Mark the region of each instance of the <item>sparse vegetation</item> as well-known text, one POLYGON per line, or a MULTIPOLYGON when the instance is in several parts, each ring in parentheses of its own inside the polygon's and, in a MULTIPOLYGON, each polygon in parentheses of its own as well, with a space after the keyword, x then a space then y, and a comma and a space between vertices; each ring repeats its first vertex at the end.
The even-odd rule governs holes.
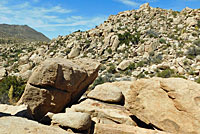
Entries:
POLYGON ((129 32, 125 32, 122 36, 121 34, 118 35, 120 43, 120 44, 124 44, 125 43, 127 45, 129 45, 130 42, 134 44, 138 44, 140 40, 140 33, 138 32, 135 34, 134 35, 129 32))
POLYGON ((160 77, 164 78, 168 78, 172 76, 174 74, 174 70, 170 69, 165 69, 167 70, 164 70, 160 72, 158 72, 157 76, 160 77))
POLYGON ((18 101, 22 94, 25 88, 25 83, 20 77, 18 78, 15 76, 8 76, 4 78, 0 83, 0 103, 8 104, 10 103, 14 103, 18 101))

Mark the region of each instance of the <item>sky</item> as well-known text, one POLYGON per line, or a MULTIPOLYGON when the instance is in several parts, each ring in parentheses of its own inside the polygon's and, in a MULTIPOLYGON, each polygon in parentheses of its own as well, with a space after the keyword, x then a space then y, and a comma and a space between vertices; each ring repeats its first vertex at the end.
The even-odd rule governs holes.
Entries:
POLYGON ((66 35, 78 30, 84 31, 93 28, 98 25, 102 23, 111 15, 115 15, 119 12, 129 10, 138 9, 140 5, 149 2, 151 7, 158 7, 166 9, 171 9, 179 11, 186 7, 189 7, 195 9, 200 8, 200 0, 0 0, 0 24, 8 24, 27 25, 40 32, 41 32, 51 39, 56 37, 60 35, 66 35))

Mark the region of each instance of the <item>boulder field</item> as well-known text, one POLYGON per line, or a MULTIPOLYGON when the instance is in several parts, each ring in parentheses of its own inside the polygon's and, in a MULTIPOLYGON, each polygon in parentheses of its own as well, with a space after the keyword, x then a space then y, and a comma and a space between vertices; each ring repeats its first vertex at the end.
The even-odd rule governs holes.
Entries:
POLYGON ((52 58, 45 61, 36 68, 29 79, 24 93, 16 106, 1 104, 0 107, 0 133, 5 134, 15 133, 18 134, 27 134, 25 133, 37 134, 41 133, 48 134, 57 133, 61 134, 68 133, 99 134, 182 134, 200 134, 200 84, 180 78, 160 78, 140 79, 132 81, 124 81, 105 83, 95 86, 94 89, 86 92, 87 87, 94 81, 98 74, 100 63, 90 59, 75 60, 71 60, 56 58, 57 59, 52 58), (85 97, 80 98, 84 94, 85 97))

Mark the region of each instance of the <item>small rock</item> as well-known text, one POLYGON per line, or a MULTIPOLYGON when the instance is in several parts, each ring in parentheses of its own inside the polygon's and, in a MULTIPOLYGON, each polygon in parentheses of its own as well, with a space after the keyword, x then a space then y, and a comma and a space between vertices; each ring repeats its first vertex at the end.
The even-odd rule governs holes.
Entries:
POLYGON ((109 83, 103 83, 105 84, 98 85, 90 92, 89 93, 87 96, 90 98, 91 98, 107 102, 113 102, 111 103, 115 102, 117 103, 122 101, 123 97, 121 90, 116 86, 113 85, 109 83))
POLYGON ((62 113, 54 114, 52 118, 52 122, 53 124, 56 123, 62 126, 72 128, 79 130, 86 130, 90 128, 91 124, 91 119, 90 115, 86 113, 76 112, 75 112, 68 110, 67 113, 62 113))

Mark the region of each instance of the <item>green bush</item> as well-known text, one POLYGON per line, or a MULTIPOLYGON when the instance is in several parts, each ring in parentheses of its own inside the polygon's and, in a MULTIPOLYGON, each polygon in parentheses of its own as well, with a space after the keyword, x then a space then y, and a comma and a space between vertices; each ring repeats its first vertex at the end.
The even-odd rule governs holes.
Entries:
POLYGON ((198 20, 198 23, 197 25, 200 29, 200 20, 198 20))
POLYGON ((187 58, 192 59, 193 59, 197 56, 200 55, 200 47, 196 46, 190 46, 192 47, 188 47, 187 50, 187 58))
POLYGON ((196 81, 195 79, 196 82, 200 84, 200 76, 196 81))
POLYGON ((112 73, 112 74, 116 73, 115 66, 114 64, 110 64, 109 66, 108 73, 112 73))
POLYGON ((129 70, 133 70, 137 68, 136 67, 135 63, 131 63, 128 67, 127 69, 129 70))
POLYGON ((93 83, 91 87, 91 89, 93 89, 98 85, 102 84, 106 82, 102 77, 97 77, 97 78, 93 83))
POLYGON ((140 40, 140 33, 138 32, 135 34, 134 35, 129 32, 125 32, 123 35, 121 34, 118 35, 120 43, 120 44, 124 44, 125 42, 126 46, 127 44, 128 46, 131 41, 133 44, 138 44, 140 40))
POLYGON ((194 41, 194 45, 198 46, 199 48, 200 46, 200 39, 194 41))
POLYGON ((110 48, 106 50, 108 51, 107 52, 110 54, 112 54, 112 49, 110 48))
POLYGON ((158 41, 161 42, 159 43, 166 44, 166 40, 162 38, 158 41))
POLYGON ((140 61, 137 63, 137 67, 144 67, 145 62, 144 61, 140 61))
POLYGON ((138 79, 145 78, 145 76, 142 71, 138 76, 136 76, 138 79))
POLYGON ((6 104, 13 103, 17 102, 20 98, 25 88, 25 82, 20 78, 15 77, 17 76, 8 76, 4 78, 0 83, 0 103, 4 103, 6 104))
POLYGON ((163 72, 158 72, 157 76, 160 77, 164 78, 168 78, 172 76, 174 74, 174 70, 170 69, 166 69, 166 70, 161 71, 163 72))
POLYGON ((147 36, 148 34, 150 38, 154 38, 152 37, 157 38, 159 37, 159 34, 156 32, 152 30, 150 30, 146 32, 147 36))

